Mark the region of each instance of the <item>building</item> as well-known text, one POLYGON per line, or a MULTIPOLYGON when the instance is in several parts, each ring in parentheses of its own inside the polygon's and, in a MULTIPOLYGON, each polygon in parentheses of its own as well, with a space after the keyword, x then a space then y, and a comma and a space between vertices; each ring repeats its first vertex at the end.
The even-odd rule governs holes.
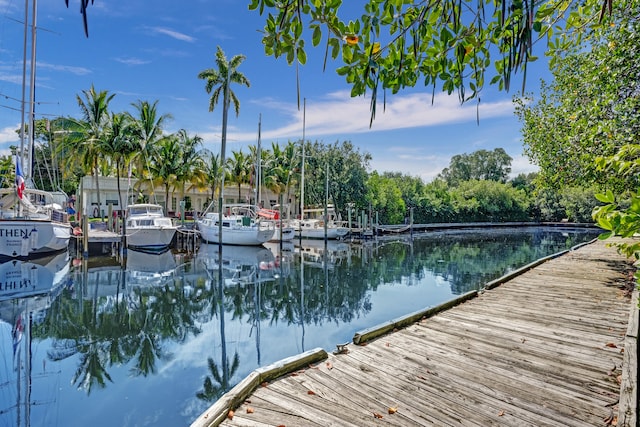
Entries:
MULTIPOLYGON (((114 177, 100 177, 96 186, 96 177, 86 176, 81 180, 77 195, 76 210, 90 218, 104 217, 111 212, 119 213, 124 211, 129 204, 144 202, 155 203, 161 205, 169 216, 178 216, 183 209, 187 216, 198 215, 205 211, 211 201, 210 189, 205 190, 193 189, 185 191, 183 208, 180 204, 180 191, 169 189, 169 200, 165 200, 165 186, 159 186, 151 189, 151 183, 145 185, 133 178, 120 178, 120 190, 118 190, 118 179, 114 177), (98 187, 100 192, 100 207, 98 203, 98 187)), ((257 193, 255 189, 247 185, 241 186, 239 198, 237 185, 225 185, 224 198, 224 204, 241 203, 250 203, 255 204, 257 193)), ((260 191, 261 206, 270 207, 278 203, 278 196, 265 188, 260 191)), ((294 215, 299 209, 297 199, 293 197, 287 201, 294 211, 294 215)))

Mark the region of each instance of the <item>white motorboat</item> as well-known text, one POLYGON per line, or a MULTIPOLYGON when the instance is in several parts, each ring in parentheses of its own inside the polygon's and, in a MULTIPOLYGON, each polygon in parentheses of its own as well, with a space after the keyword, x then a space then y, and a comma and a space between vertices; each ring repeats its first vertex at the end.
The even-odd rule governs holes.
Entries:
POLYGON ((29 188, 24 188, 23 183, 21 188, 6 188, 0 189, 0 258, 21 258, 30 259, 53 254, 67 249, 71 233, 71 226, 67 220, 68 216, 62 207, 66 203, 67 197, 64 193, 55 193, 29 188))
POLYGON ((247 204, 231 204, 229 205, 224 205, 222 214, 215 212, 205 212, 204 216, 197 221, 197 226, 203 240, 208 243, 219 243, 231 245, 256 246, 264 243, 272 239, 275 233, 275 224, 271 221, 263 221, 257 214, 257 207, 247 204), (222 234, 220 237, 220 230, 222 230, 222 234))
POLYGON ((170 217, 165 216, 162 206, 156 204, 142 203, 140 204, 132 204, 127 207, 126 222, 127 246, 131 248, 143 250, 164 250, 170 246, 177 230, 170 217))
POLYGON ((337 217, 335 209, 333 205, 327 205, 325 218, 325 208, 304 209, 302 219, 295 219, 291 222, 297 237, 309 239, 338 239, 342 238, 348 234, 349 230, 344 221, 340 221, 337 217))

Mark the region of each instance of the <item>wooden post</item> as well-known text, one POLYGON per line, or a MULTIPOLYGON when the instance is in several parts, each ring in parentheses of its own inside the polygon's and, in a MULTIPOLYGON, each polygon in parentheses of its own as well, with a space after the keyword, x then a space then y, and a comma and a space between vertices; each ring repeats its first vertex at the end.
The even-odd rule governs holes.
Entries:
POLYGON ((89 226, 88 217, 85 213, 82 216, 82 235, 83 253, 83 257, 84 259, 88 259, 88 254, 89 256, 88 250, 89 226))

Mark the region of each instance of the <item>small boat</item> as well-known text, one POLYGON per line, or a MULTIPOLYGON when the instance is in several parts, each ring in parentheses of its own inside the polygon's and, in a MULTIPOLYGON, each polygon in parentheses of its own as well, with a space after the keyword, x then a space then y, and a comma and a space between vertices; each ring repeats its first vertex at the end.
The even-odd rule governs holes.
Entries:
POLYGON ((165 216, 162 206, 155 204, 145 203, 128 205, 126 219, 127 247, 149 251, 161 251, 167 249, 171 244, 178 227, 174 225, 171 218, 165 216))
POLYGON ((344 221, 340 221, 337 217, 335 209, 333 205, 327 205, 326 210, 327 214, 325 219, 325 208, 304 209, 302 219, 291 220, 297 237, 312 239, 338 239, 342 238, 348 234, 349 230, 344 221))
POLYGON ((230 204, 223 206, 223 215, 216 212, 205 212, 204 216, 197 221, 197 227, 204 242, 211 243, 219 243, 231 245, 254 246, 260 245, 272 239, 275 233, 275 226, 273 221, 263 220, 257 213, 258 207, 248 204, 230 204), (220 237, 220 228, 222 228, 222 234, 220 237))
POLYGON ((258 216, 267 221, 272 221, 275 228, 275 232, 272 239, 269 241, 292 241, 295 236, 295 230, 288 218, 288 214, 281 217, 278 205, 274 205, 271 209, 261 208, 257 211, 258 216))

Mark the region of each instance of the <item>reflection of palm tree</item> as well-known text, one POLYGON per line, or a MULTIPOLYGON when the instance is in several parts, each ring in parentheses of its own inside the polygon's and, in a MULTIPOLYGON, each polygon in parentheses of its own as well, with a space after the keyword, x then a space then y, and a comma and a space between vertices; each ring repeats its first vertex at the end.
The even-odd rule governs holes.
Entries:
POLYGON ((83 353, 80 359, 80 362, 71 382, 77 383, 78 387, 86 390, 88 395, 90 395, 94 385, 104 388, 106 384, 105 380, 113 381, 105 368, 105 364, 100 355, 101 351, 100 347, 96 344, 89 345, 89 351, 83 353))
POLYGON ((205 377, 203 385, 203 391, 201 391, 196 394, 197 398, 208 402, 212 402, 218 399, 231 388, 230 380, 236 372, 239 366, 239 357, 236 351, 233 360, 229 369, 225 369, 224 366, 229 366, 229 362, 228 358, 224 361, 222 371, 221 373, 218 366, 210 356, 208 359, 208 368, 211 375, 205 377), (218 384, 214 385, 214 380, 218 384))

